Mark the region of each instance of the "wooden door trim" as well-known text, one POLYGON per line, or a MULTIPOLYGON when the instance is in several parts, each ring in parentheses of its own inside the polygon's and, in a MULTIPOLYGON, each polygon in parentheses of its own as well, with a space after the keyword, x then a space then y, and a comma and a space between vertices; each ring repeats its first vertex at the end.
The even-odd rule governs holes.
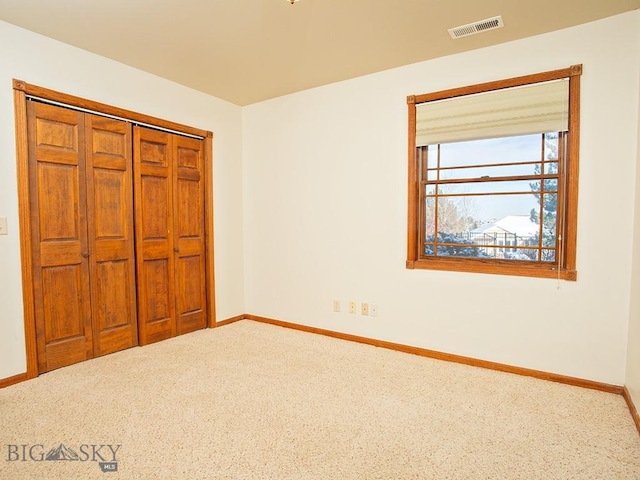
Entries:
POLYGON ((213 188, 213 150, 212 146, 213 142, 213 132, 208 132, 204 139, 204 157, 205 179, 205 203, 204 207, 205 221, 205 277, 206 285, 207 313, 208 326, 212 328, 216 326, 215 282, 214 267, 214 226, 213 211, 214 207, 213 188))
POLYGON ((23 306, 26 358, 27 369, 26 374, 28 379, 38 377, 35 313, 33 286, 33 263, 31 221, 30 215, 31 209, 29 182, 29 168, 27 122, 26 92, 20 89, 16 89, 14 80, 14 98, 16 141, 16 153, 18 184, 18 196, 21 258, 23 306))
POLYGON ((67 94, 30 84, 13 78, 17 176, 22 286, 26 363, 26 379, 38 377, 38 366, 32 268, 33 266, 31 219, 30 218, 31 206, 29 188, 28 137, 27 128, 27 96, 33 96, 100 113, 120 117, 134 123, 138 122, 201 137, 205 144, 205 206, 206 266, 208 327, 215 327, 214 246, 213 213, 213 167, 212 163, 213 133, 208 131, 165 120, 67 94))
POLYGON ((62 103, 69 106, 114 116, 136 123, 137 122, 147 124, 154 126, 204 138, 208 135, 208 131, 173 122, 113 106, 71 95, 59 92, 27 83, 21 80, 13 79, 13 89, 22 91, 27 95, 62 103))

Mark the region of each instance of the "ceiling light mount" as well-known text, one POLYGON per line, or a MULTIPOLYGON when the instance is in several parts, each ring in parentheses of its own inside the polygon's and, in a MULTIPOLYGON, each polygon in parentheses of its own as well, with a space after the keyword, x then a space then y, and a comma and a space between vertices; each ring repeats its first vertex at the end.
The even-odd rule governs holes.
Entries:
POLYGON ((286 0, 292 5, 300 0, 286 0))

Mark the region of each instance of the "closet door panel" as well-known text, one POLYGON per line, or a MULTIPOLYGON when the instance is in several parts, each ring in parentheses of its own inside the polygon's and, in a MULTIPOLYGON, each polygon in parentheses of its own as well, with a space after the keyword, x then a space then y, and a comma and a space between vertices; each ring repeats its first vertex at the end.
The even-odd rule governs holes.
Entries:
POLYGON ((140 300, 139 307, 141 317, 145 319, 144 325, 141 329, 144 333, 145 340, 140 343, 150 343, 175 336, 175 327, 174 304, 171 293, 170 278, 172 274, 170 258, 153 258, 152 252, 144 262, 139 280, 140 289, 144 292, 144 297, 152 300, 140 300))
POLYGON ((28 101, 27 111, 28 127, 32 243, 33 255, 33 284, 38 362, 38 372, 44 372, 93 357, 88 251, 86 224, 86 197, 84 139, 84 114, 57 107, 28 101))
POLYGON ((92 323, 94 335, 94 352, 96 356, 110 353, 137 345, 138 341, 135 284, 135 264, 133 218, 131 125, 124 122, 87 114, 86 122, 87 179, 88 191, 87 207, 89 214, 88 230, 90 243, 90 259, 92 306, 92 323))
POLYGON ((43 267, 41 271, 42 299, 41 311, 43 331, 40 335, 40 339, 44 344, 43 355, 39 355, 40 371, 44 372, 82 361, 92 356, 92 352, 88 348, 91 331, 86 329, 86 318, 88 313, 84 311, 83 302, 77 301, 85 296, 82 268, 80 264, 70 264, 68 265, 43 267))
POLYGON ((204 190, 204 174, 203 141, 180 136, 174 136, 175 182, 176 187, 175 200, 175 209, 177 213, 175 223, 176 264, 176 277, 177 293, 176 297, 177 319, 177 332, 181 334, 204 328, 207 324, 206 311, 205 269, 204 190))
POLYGON ((173 223, 173 192, 172 135, 136 126, 134 130, 134 169, 135 183, 134 187, 138 300, 139 331, 140 345, 156 342, 176 335, 173 223))
POLYGON ((181 334, 201 329, 206 328, 205 305, 204 307, 202 295, 204 288, 203 280, 204 274, 201 255, 196 255, 190 256, 185 254, 181 254, 178 260, 177 276, 178 294, 177 303, 180 307, 178 319, 178 333, 181 334))

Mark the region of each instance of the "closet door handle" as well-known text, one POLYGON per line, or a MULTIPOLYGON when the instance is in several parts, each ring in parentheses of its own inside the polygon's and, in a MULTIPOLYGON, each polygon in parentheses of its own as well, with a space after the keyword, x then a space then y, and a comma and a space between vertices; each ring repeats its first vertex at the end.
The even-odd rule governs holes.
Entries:
POLYGON ((174 251, 175 253, 179 253, 179 249, 178 247, 174 247, 174 251))
POLYGON ((87 258, 89 257, 89 253, 87 251, 83 251, 81 254, 81 255, 83 258, 87 258))

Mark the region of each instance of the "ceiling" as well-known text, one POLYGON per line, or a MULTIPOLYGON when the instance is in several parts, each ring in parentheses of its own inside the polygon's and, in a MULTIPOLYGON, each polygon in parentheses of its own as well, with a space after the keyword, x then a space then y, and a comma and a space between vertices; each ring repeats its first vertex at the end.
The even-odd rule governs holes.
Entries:
POLYGON ((50 37, 168 79, 239 105, 245 105, 305 89, 459 52, 505 42, 572 26, 640 8, 640 0, 304 0, 292 5, 286 0, 0 0, 0 19, 50 37), (501 14, 505 24, 503 28, 453 40, 447 32, 449 28, 489 18, 501 14))

